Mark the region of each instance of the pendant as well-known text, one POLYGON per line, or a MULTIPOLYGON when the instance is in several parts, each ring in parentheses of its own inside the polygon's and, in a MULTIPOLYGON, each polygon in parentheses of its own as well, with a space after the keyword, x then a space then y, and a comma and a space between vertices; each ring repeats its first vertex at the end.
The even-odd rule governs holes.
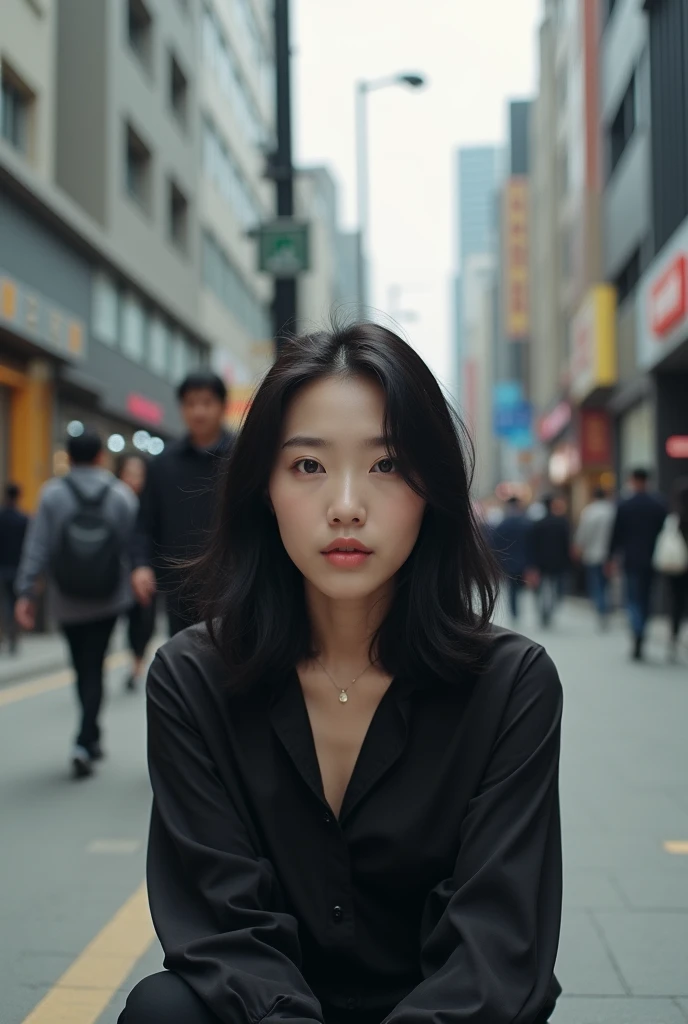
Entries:
POLYGON ((342 690, 339 696, 339 702, 344 703, 348 702, 348 695, 346 691, 342 690))

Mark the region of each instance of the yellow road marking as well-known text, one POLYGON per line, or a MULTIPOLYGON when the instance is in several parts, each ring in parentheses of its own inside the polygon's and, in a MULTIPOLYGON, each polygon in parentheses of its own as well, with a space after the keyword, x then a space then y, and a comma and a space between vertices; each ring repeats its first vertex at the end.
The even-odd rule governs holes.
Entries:
POLYGON ((688 840, 678 840, 676 841, 665 841, 663 845, 666 852, 675 855, 688 855, 688 840))
POLYGON ((144 882, 84 950, 29 1015, 21 1024, 94 1024, 107 1006, 115 992, 123 983, 137 962, 151 946, 155 935, 149 912, 146 887, 144 882))
MULTIPOLYGON (((72 670, 65 669, 55 673, 33 680, 17 684, 0 689, 0 707, 49 692, 63 688, 71 684, 74 678, 72 670)), ((130 655, 125 650, 114 653, 107 658, 105 663, 106 669, 113 669, 121 667, 129 661, 130 655)))

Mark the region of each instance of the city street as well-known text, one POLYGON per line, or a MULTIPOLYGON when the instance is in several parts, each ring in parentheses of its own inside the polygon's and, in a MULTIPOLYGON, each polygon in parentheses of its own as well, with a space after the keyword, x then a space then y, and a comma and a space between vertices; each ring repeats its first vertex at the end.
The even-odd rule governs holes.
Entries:
MULTIPOLYGON (((607 636, 598 634, 588 610, 571 602, 545 642, 561 671, 566 700, 562 778, 565 863, 565 911, 558 972, 565 994, 554 1017, 555 1024, 686 1024, 688 1013, 688 654, 684 645, 681 667, 665 665, 665 623, 655 623, 646 665, 630 664, 622 619, 607 636)), ((66 757, 75 718, 68 673, 64 670, 0 687, 0 862, 3 866, 3 896, 0 911, 0 1021, 4 1024, 114 1024, 134 979, 160 968, 161 955, 150 926, 142 887, 149 797, 144 750, 144 697, 125 693, 123 655, 115 653, 110 671, 106 734, 109 756, 94 779, 78 784, 68 779, 66 757)))

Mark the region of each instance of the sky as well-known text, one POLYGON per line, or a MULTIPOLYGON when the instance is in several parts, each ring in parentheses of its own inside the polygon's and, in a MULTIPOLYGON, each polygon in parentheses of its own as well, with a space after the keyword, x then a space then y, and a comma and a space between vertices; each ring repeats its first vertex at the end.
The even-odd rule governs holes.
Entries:
POLYGON ((533 96, 537 79, 537 30, 542 0, 292 0, 292 28, 294 124, 294 160, 299 165, 327 165, 340 187, 340 216, 343 228, 356 227, 354 91, 356 82, 402 72, 422 72, 429 81, 422 91, 396 87, 373 92, 369 98, 371 304, 389 313, 393 289, 398 289, 397 308, 415 313, 415 320, 400 320, 405 333, 445 386, 452 390, 451 353, 451 278, 456 269, 457 225, 454 151, 461 145, 500 143, 506 139, 507 99, 533 96))

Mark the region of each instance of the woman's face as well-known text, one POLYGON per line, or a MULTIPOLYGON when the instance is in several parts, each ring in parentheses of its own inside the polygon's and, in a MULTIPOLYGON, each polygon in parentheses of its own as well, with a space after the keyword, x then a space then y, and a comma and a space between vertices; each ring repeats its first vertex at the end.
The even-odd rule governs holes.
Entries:
POLYGON ((144 461, 136 457, 132 457, 127 459, 122 468, 120 476, 121 481, 128 485, 136 495, 141 493, 145 482, 146 468, 144 461))
POLYGON ((360 599, 374 594, 390 581, 408 558, 418 537, 425 506, 424 500, 412 490, 399 473, 383 442, 384 394, 376 384, 364 378, 327 378, 307 385, 295 396, 286 413, 279 450, 270 480, 269 495, 286 552, 311 586, 331 599, 360 599))

